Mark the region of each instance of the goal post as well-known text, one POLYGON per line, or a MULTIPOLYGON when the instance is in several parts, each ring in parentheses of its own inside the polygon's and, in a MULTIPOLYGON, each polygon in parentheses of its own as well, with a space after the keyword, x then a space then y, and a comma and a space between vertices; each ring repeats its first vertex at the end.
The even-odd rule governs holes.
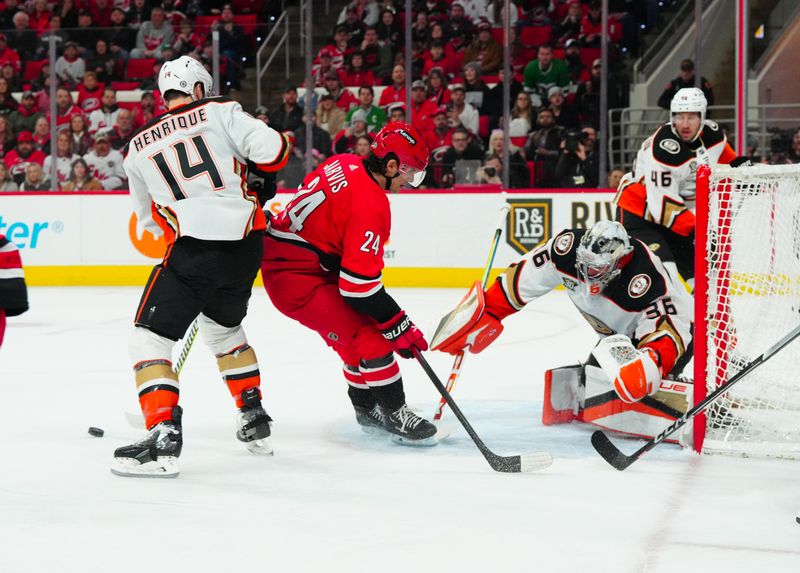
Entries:
MULTIPOLYGON (((718 386, 800 324, 800 165, 757 165, 734 168, 728 166, 700 167, 697 175, 695 305, 694 345, 695 403, 699 402, 718 386)), ((699 452, 800 459, 800 344, 792 344, 771 360, 757 369, 694 420, 694 449, 699 452)))

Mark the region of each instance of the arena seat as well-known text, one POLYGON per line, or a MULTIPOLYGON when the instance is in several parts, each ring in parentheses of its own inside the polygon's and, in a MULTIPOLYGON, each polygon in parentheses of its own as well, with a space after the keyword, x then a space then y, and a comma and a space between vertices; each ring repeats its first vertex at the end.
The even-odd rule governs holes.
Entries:
POLYGON ((132 58, 128 60, 126 68, 126 76, 127 80, 142 79, 148 79, 154 76, 153 66, 158 62, 155 58, 132 58))
POLYGON ((552 33, 552 27, 548 26, 526 26, 521 29, 519 38, 522 45, 529 47, 537 47, 550 41, 552 33))

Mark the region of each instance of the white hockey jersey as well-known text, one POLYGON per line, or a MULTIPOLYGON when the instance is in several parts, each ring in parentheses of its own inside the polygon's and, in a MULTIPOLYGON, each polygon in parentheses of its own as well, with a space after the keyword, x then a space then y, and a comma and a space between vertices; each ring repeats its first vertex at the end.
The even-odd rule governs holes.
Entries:
POLYGON ((124 189, 125 186, 126 176, 123 166, 123 156, 118 150, 110 149, 106 155, 99 155, 93 150, 86 154, 84 158, 92 174, 102 185, 105 190, 113 190, 124 189))
POLYGON ((247 185, 247 161, 255 162, 262 171, 275 171, 285 164, 288 148, 285 138, 279 133, 243 111, 240 104, 226 97, 202 99, 170 110, 141 128, 126 145, 124 165, 140 226, 158 236, 167 231, 177 236, 188 236, 208 240, 238 240, 247 236, 251 230, 265 229, 265 220, 256 196, 247 185))
POLYGON ((675 285, 659 259, 640 241, 632 239, 633 257, 621 270, 620 274, 597 295, 588 295, 577 276, 576 265, 576 250, 586 229, 567 229, 524 256, 497 279, 507 302, 515 310, 521 309, 524 305, 563 284, 571 301, 600 337, 621 334, 628 336, 638 348, 649 347, 658 352, 665 375, 686 350, 691 338, 692 305, 688 294, 681 285, 675 285))
POLYGON ((710 120, 706 120, 700 135, 694 142, 686 143, 675 134, 670 123, 664 124, 650 137, 643 142, 634 162, 633 172, 625 175, 621 181, 615 201, 620 208, 686 236, 694 230, 694 216, 692 212, 695 204, 695 180, 698 163, 713 165, 720 163, 727 164, 737 156, 727 142, 726 137, 719 125, 710 120))

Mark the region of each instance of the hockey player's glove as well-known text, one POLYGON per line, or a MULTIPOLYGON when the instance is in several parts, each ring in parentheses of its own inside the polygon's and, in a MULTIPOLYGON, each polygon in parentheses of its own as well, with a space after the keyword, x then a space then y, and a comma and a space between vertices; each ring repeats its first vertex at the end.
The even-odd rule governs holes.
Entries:
POLYGON ((256 164, 252 162, 248 162, 248 186, 255 192, 262 207, 271 199, 275 196, 277 189, 275 172, 269 172, 261 171, 256 164))
POLYGON ((735 168, 740 167, 749 167, 753 165, 751 161, 750 157, 744 156, 738 156, 730 162, 730 166, 735 168))
POLYGON ((592 352, 594 356, 607 376, 611 379, 615 390, 621 400, 627 403, 633 403, 657 392, 661 382, 661 375, 658 364, 658 356, 654 351, 648 348, 641 350, 635 348, 628 337, 623 335, 612 335, 601 340, 592 352))
POLYGON ((404 358, 413 358, 412 348, 416 348, 421 351, 428 350, 428 344, 424 337, 423 333, 413 324, 408 316, 402 310, 389 321, 377 325, 383 336, 391 343, 394 348, 395 352, 404 358))

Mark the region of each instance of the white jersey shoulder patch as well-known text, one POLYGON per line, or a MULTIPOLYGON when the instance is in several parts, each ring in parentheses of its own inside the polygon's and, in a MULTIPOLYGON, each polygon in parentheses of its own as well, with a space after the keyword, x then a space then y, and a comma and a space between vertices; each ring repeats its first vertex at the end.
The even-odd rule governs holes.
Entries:
POLYGON ((628 287, 628 293, 631 298, 640 298, 648 292, 652 283, 652 280, 649 275, 645 273, 641 273, 634 276, 630 281, 628 287))
POLYGON ((556 253, 560 255, 564 255, 568 253, 572 247, 574 240, 574 234, 571 232, 566 232, 557 238, 554 244, 554 249, 556 253))
POLYGON ((659 147, 665 151, 672 154, 678 154, 680 151, 680 146, 679 142, 673 139, 664 139, 659 142, 659 147))

